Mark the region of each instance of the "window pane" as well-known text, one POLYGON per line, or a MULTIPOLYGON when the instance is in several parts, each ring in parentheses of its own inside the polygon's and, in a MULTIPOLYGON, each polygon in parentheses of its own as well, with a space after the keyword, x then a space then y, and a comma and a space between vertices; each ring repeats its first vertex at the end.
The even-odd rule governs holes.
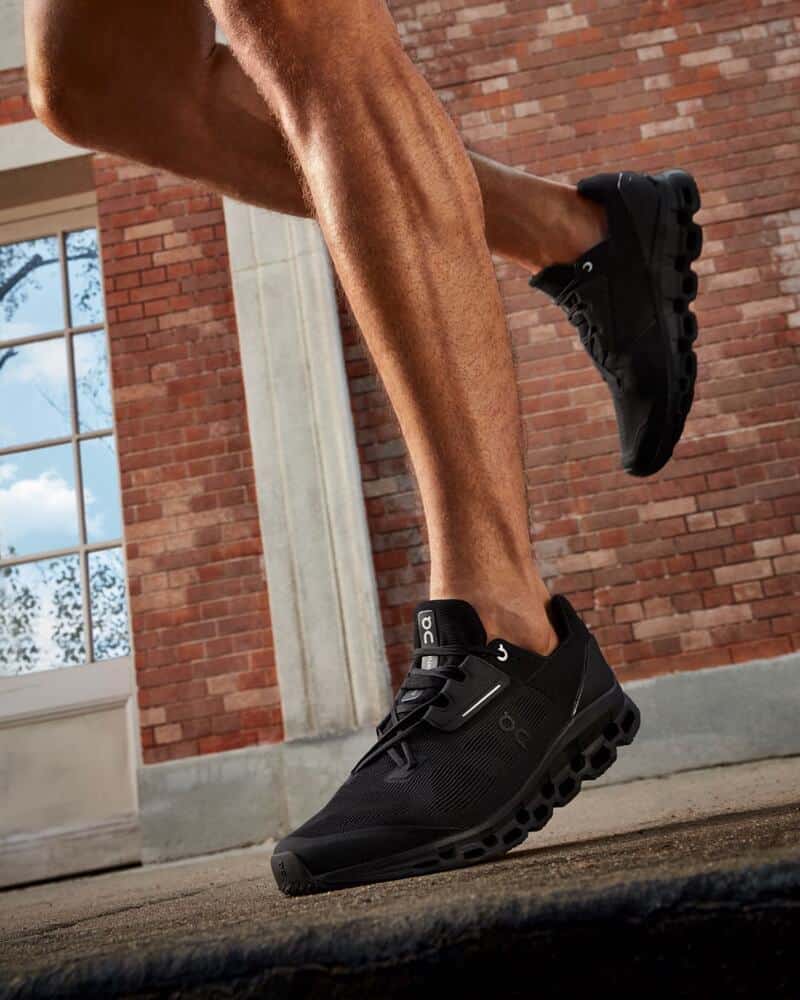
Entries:
POLYGON ((73 336, 73 343, 79 425, 80 432, 99 430, 111 427, 112 419, 110 382, 105 330, 99 330, 73 336))
POLYGON ((25 555, 73 546, 78 543, 78 521, 72 450, 70 444, 40 449, 0 458, 0 558, 9 558, 12 554, 25 555))
POLYGON ((36 670, 45 670, 86 662, 79 562, 78 556, 68 556, 0 569, 0 676, 12 676, 36 670))
POLYGON ((72 326, 83 326, 103 322, 103 305, 101 291, 99 259, 96 229, 91 228, 66 234, 66 250, 71 322, 72 326))
POLYGON ((33 442, 71 434, 70 407, 68 389, 66 345, 64 338, 59 338, 8 348, 0 348, 0 447, 33 442))
POLYGON ((59 241, 55 236, 0 246, 0 341, 63 329, 64 324, 63 295, 59 259, 59 241))
POLYGON ((87 541, 91 543, 119 538, 122 533, 117 459, 114 438, 111 436, 80 442, 87 541))
POLYGON ((121 548, 89 553, 89 572, 94 660, 103 660, 130 654, 130 645, 123 563, 121 548))

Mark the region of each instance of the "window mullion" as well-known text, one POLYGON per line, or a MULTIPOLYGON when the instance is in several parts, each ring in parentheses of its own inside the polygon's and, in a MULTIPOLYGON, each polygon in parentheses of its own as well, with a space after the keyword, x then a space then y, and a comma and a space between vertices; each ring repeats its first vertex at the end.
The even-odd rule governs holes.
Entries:
POLYGON ((113 426, 96 430, 79 432, 74 436, 67 436, 31 442, 0 448, 0 458, 10 455, 69 444, 74 440, 85 441, 114 435, 113 426))
POLYGON ((78 546, 66 547, 61 549, 43 550, 23 555, 16 555, 12 558, 0 559, 0 570, 13 566, 22 565, 45 560, 51 560, 78 554, 84 549, 88 553, 100 552, 122 546, 123 538, 105 539, 101 542, 87 543, 85 547, 78 546))
POLYGON ((1 338, 0 343, 4 349, 11 348, 58 339, 63 338, 63 329, 58 330, 12 338, 1 338))
POLYGON ((64 319, 64 333, 67 352, 67 369, 71 416, 72 443, 77 509, 79 524, 79 558, 82 606, 86 656, 87 662, 94 662, 92 643, 90 614, 88 560, 86 549, 87 540, 86 536, 84 490, 79 438, 79 419, 76 380, 71 323, 70 292, 68 284, 66 234, 62 229, 59 234, 60 250, 61 276, 65 314, 64 319))

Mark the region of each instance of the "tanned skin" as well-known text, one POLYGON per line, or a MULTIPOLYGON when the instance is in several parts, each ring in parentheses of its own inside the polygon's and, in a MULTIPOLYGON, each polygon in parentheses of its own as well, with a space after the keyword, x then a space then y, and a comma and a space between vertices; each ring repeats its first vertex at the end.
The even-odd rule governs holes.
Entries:
POLYGON ((556 261, 570 261, 606 235, 603 213, 568 185, 543 180, 467 152, 435 95, 405 54, 384 0, 208 0, 231 46, 214 44, 214 20, 199 0, 143 0, 105 4, 95 0, 25 0, 26 38, 32 102, 37 115, 54 131, 75 143, 115 153, 196 179, 221 192, 258 206, 318 220, 340 279, 398 417, 419 484, 428 530, 431 564, 430 597, 464 598, 475 606, 490 633, 543 653, 554 647, 555 637, 547 613, 548 594, 531 554, 516 384, 506 324, 489 249, 534 270, 556 261))

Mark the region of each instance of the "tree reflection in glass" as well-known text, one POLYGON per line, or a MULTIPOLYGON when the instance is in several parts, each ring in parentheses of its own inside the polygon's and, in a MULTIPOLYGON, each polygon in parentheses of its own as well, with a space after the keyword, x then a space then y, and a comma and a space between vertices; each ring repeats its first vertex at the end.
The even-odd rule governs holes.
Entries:
MULTIPOLYGON (((71 555, 58 558, 3 567, 0 571, 0 676, 13 676, 34 671, 81 664, 86 660, 81 594, 79 556, 71 555)), ((0 558, 13 558, 14 550, 0 550, 0 558)))
MULTIPOLYGON (((0 340, 10 340, 58 330, 64 328, 64 310, 59 258, 59 239, 54 236, 0 246, 0 302, 2 306, 2 322, 0 326, 0 340)), ((95 267, 97 254, 95 249, 95 267)))
POLYGON ((76 327, 98 324, 103 321, 103 307, 101 289, 97 234, 94 228, 67 233, 65 240, 71 326, 76 327))
POLYGON ((129 655, 130 646, 124 571, 121 549, 115 548, 89 553, 89 569, 92 627, 92 637, 95 660, 104 660, 129 655))
POLYGON ((110 428, 112 423, 111 394, 105 330, 98 330, 75 335, 73 339, 73 344, 79 429, 80 433, 110 428))
POLYGON ((111 376, 104 329, 85 329, 103 324, 104 313, 97 232, 90 227, 60 235, 0 246, 0 450, 0 541, 0 621, 0 677, 129 655, 130 651, 124 565, 118 541, 122 531, 115 443, 112 433, 111 376), (82 495, 85 513, 85 534, 78 529, 78 497, 82 495), (86 551, 86 544, 111 544, 112 549, 86 551), (75 414, 71 402, 70 367, 74 369, 75 414), (85 632, 85 621, 91 621, 91 650, 85 632), (103 436, 80 440, 99 431, 103 436), (82 591, 84 578, 89 592, 82 591))

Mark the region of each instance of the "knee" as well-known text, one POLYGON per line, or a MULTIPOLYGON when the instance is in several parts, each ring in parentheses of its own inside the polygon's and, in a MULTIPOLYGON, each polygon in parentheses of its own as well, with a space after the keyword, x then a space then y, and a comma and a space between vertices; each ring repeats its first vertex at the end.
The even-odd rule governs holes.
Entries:
POLYGON ((57 0, 25 0, 25 27, 26 59, 30 101, 35 115, 52 131, 66 140, 79 145, 90 144, 89 124, 92 119, 92 107, 95 100, 85 81, 85 65, 95 57, 95 53, 87 56, 88 41, 76 28, 73 18, 63 10, 70 5, 57 0))

